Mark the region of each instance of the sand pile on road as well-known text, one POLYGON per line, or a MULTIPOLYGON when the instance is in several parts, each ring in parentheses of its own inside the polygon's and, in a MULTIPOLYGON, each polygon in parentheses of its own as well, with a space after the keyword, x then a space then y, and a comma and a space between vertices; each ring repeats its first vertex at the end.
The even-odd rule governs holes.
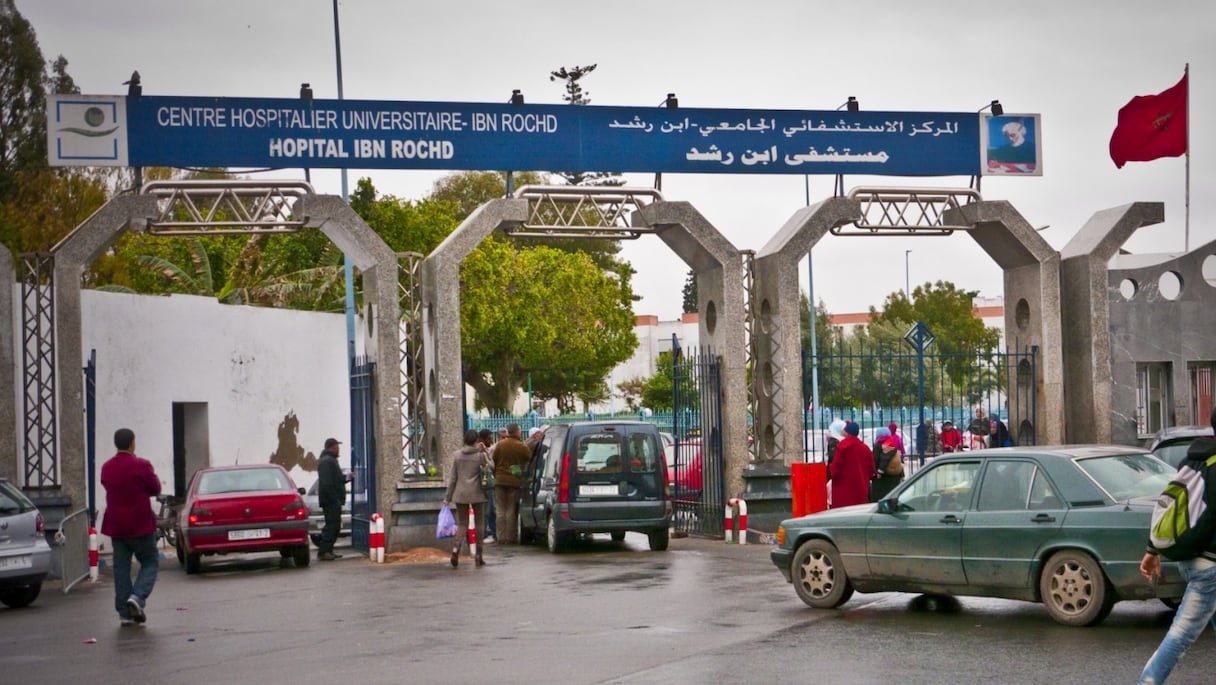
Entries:
POLYGON ((386 554, 384 564, 416 564, 439 563, 450 563, 450 552, 446 552, 430 547, 419 547, 400 552, 386 554))

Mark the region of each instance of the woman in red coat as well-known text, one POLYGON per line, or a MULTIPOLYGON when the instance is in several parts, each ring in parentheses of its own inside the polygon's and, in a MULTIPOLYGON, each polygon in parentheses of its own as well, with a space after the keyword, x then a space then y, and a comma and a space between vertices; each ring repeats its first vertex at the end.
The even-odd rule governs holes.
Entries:
POLYGON ((834 457, 829 467, 830 477, 832 482, 831 499, 832 508, 869 503, 870 484, 876 474, 876 466, 874 457, 870 448, 858 438, 860 427, 856 422, 848 422, 845 427, 845 436, 836 449, 834 457))

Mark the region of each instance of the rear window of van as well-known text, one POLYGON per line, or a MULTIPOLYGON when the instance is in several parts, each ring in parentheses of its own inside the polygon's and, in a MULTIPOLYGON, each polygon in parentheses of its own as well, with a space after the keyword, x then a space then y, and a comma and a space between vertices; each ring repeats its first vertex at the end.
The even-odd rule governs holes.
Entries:
POLYGON ((660 452, 653 437, 646 434, 626 435, 616 432, 603 432, 580 435, 576 437, 573 445, 577 464, 576 468, 579 473, 607 474, 628 472, 653 472, 657 465, 660 452))

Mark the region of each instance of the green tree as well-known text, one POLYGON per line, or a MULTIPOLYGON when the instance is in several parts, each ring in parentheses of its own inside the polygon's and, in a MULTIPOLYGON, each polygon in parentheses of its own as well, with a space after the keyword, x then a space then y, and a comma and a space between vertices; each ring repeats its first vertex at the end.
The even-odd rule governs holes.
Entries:
POLYGON ((33 28, 16 8, 14 0, 0 0, 0 202, 12 201, 19 190, 20 180, 16 177, 23 172, 47 168, 46 99, 48 81, 46 65, 33 28))
POLYGON ((698 298, 696 272, 690 268, 687 275, 682 291, 682 304, 684 313, 694 313, 698 311, 698 307, 697 298, 698 298))
POLYGON ((629 358, 637 344, 630 305, 633 295, 628 272, 616 273, 598 270, 588 255, 544 247, 524 248, 493 236, 477 247, 462 264, 462 332, 465 379, 476 391, 480 404, 492 410, 508 410, 522 384, 531 376, 534 398, 555 399, 563 412, 573 411, 576 397, 592 397, 603 391, 603 379, 614 366, 629 358))
POLYGON ((641 405, 657 412, 671 411, 673 407, 674 380, 673 375, 673 357, 671 351, 664 351, 659 354, 656 364, 656 373, 645 380, 641 395, 641 405))
POLYGON ((645 386, 646 380, 640 377, 636 377, 617 383, 617 389, 622 395, 630 412, 635 412, 641 407, 641 400, 645 386))
POLYGON ((974 300, 979 292, 960 290, 952 283, 940 280, 932 284, 927 283, 914 288, 911 303, 900 291, 887 295, 881 312, 870 309, 872 324, 899 324, 907 330, 918 321, 923 322, 935 336, 934 350, 936 354, 946 356, 945 369, 956 385, 973 376, 975 371, 975 356, 989 354, 998 347, 1000 340, 999 331, 986 325, 974 315, 974 300))
MULTIPOLYGON (((557 70, 550 72, 550 81, 562 81, 564 87, 563 100, 572 105, 586 105, 591 103, 590 92, 584 89, 581 81, 598 67, 597 63, 586 66, 562 67, 557 70)), ((624 185, 624 179, 615 173, 595 172, 589 172, 581 171, 564 171, 559 173, 569 185, 582 186, 617 186, 624 185)))

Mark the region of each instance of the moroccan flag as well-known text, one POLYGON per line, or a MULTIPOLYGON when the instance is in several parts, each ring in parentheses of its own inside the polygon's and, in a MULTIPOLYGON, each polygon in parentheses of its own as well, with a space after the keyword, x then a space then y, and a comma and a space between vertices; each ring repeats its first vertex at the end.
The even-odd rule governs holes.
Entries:
POLYGON ((1121 169, 1127 161, 1149 161, 1164 157, 1176 157, 1187 153, 1187 120, 1188 77, 1186 73, 1175 86, 1155 95, 1133 97, 1119 112, 1117 125, 1109 144, 1110 155, 1116 166, 1121 169))

